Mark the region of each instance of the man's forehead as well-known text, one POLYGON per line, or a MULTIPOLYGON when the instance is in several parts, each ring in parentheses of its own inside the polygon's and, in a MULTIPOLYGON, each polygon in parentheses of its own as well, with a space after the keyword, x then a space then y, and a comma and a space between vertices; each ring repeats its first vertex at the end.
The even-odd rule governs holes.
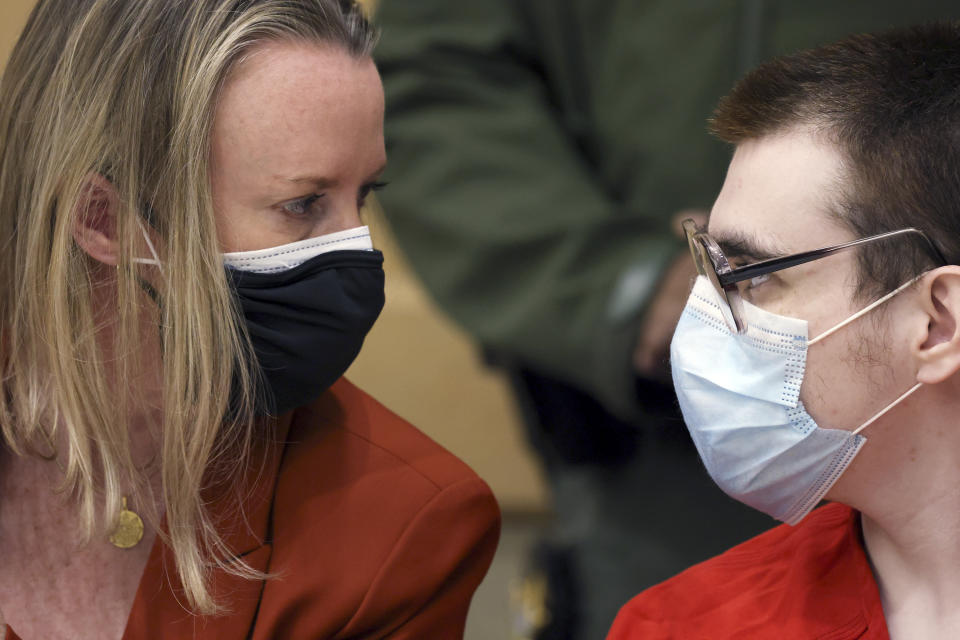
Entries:
POLYGON ((725 182, 712 210, 708 230, 724 250, 737 250, 742 256, 761 259, 836 244, 852 238, 852 234, 842 223, 838 215, 843 167, 842 156, 837 149, 805 129, 796 129, 740 143, 731 162, 725 182))

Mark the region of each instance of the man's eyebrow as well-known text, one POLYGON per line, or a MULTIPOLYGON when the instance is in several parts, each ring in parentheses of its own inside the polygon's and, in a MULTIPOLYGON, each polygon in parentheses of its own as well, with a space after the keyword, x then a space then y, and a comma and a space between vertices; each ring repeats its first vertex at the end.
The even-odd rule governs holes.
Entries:
POLYGON ((774 246, 765 246, 758 241, 755 236, 738 231, 720 232, 716 235, 710 234, 714 239, 727 258, 734 258, 745 259, 750 263, 764 261, 788 254, 774 246))

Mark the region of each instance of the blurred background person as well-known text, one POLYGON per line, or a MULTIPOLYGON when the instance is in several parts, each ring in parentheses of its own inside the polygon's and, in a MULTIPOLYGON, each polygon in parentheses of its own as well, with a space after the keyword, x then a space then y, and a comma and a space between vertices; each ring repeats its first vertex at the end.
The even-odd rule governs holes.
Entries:
POLYGON ((443 310, 475 337, 488 361, 506 371, 524 415, 529 442, 543 461, 552 493, 555 522, 532 556, 533 572, 547 579, 540 609, 520 630, 531 638, 603 638, 620 604, 632 594, 773 524, 726 498, 711 484, 679 419, 667 379, 666 349, 694 274, 675 220, 702 215, 722 181, 729 152, 704 132, 713 105, 739 75, 770 56, 829 41, 848 33, 955 15, 954 3, 724 1, 712 3, 566 0, 489 0, 477 3, 453 3, 448 0, 381 0, 377 14, 384 33, 376 54, 387 92, 388 190, 381 195, 389 225, 413 267, 443 310))

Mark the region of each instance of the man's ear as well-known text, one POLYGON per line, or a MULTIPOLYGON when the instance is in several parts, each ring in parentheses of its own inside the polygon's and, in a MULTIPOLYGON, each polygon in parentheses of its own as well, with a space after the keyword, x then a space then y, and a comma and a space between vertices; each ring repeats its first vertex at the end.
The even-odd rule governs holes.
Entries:
POLYGON ((935 384, 943 381, 950 377, 960 369, 960 266, 946 266, 932 271, 920 281, 920 293, 926 321, 926 329, 915 343, 914 351, 919 365, 917 380, 925 384, 935 384))
POLYGON ((113 184, 100 174, 92 173, 87 176, 76 205, 77 209, 73 230, 74 239, 78 246, 93 259, 111 266, 118 264, 119 258, 119 245, 117 235, 117 220, 120 204, 119 194, 113 184))

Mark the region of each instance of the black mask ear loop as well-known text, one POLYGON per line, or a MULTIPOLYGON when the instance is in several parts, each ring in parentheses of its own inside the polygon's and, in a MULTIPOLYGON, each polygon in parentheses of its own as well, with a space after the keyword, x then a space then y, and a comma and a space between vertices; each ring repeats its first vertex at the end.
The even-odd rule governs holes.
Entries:
MULTIPOLYGON (((147 281, 138 274, 134 275, 138 285, 150 298, 158 308, 162 316, 163 313, 163 303, 160 295, 152 284, 147 281)), ((141 220, 137 218, 137 223, 146 241, 152 256, 152 259, 136 259, 133 261, 143 264, 149 264, 157 266, 162 271, 162 266, 157 253, 141 220)), ((154 211, 148 203, 141 210, 141 217, 150 227, 156 229, 156 216, 154 211)), ((161 354, 164 350, 164 345, 163 332, 158 324, 158 336, 161 350, 161 354)))
MULTIPOLYGON (((157 228, 156 222, 157 218, 156 213, 149 203, 141 205, 140 216, 137 222, 152 254, 152 259, 135 259, 135 262, 155 265, 162 270, 162 265, 144 226, 140 218, 148 224, 153 229, 157 228)), ((151 299, 155 303, 162 314, 163 310, 162 300, 154 287, 137 273, 135 277, 138 285, 151 299)), ((111 184, 115 184, 109 165, 99 171, 111 184)), ((161 330, 159 335, 161 350, 163 352, 163 336, 161 330)), ((117 267, 119 272, 119 264, 117 267)))
MULTIPOLYGON (((163 315, 163 304, 159 294, 153 286, 139 275, 135 276, 138 285, 151 299, 157 307, 161 316, 163 315)), ((164 345, 164 335, 161 327, 158 323, 158 337, 161 354, 165 352, 164 345)))
POLYGON ((137 283, 140 287, 162 311, 162 302, 158 293, 152 285, 140 276, 135 275, 137 283))

